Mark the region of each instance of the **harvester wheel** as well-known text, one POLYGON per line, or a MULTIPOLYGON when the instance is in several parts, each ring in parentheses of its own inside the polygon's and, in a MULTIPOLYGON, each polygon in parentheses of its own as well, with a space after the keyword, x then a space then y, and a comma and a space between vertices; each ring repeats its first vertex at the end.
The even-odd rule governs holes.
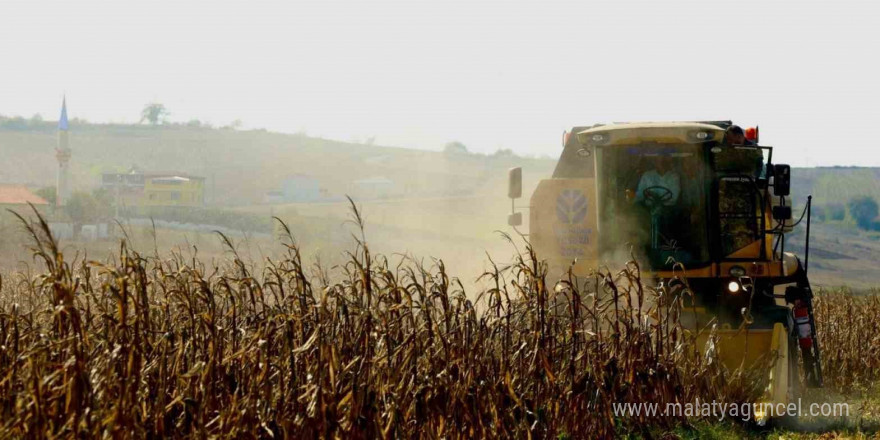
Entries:
MULTIPOLYGON (((788 402, 796 402, 801 393, 800 374, 800 352, 798 344, 798 340, 795 329, 789 333, 788 344, 788 369, 789 374, 788 389, 788 402)), ((787 413, 783 416, 777 416, 770 419, 767 428, 791 429, 797 426, 798 418, 798 414, 789 414, 787 413)))

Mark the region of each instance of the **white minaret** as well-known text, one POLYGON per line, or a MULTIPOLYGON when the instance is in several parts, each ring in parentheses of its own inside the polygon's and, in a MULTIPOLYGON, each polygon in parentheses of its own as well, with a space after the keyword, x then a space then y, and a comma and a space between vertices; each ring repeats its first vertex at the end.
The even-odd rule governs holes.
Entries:
POLYGON ((56 200, 56 206, 65 206, 70 198, 70 177, 69 165, 71 154, 69 146, 68 131, 68 121, 66 105, 66 96, 63 100, 61 114, 58 127, 58 145, 56 149, 56 155, 59 165, 57 175, 56 200))

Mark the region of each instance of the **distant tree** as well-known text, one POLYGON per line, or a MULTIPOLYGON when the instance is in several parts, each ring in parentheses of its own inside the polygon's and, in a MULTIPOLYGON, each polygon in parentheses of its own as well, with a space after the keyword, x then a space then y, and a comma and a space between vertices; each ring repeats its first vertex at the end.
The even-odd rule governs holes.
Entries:
POLYGON ((114 196, 108 189, 104 188, 97 188, 92 192, 92 196, 98 204, 98 213, 101 217, 105 217, 110 215, 111 209, 114 205, 114 196))
POLYGON ((64 209, 73 221, 79 223, 83 223, 95 221, 108 218, 112 215, 113 197, 106 189, 99 189, 90 194, 86 192, 76 192, 72 194, 64 209))
POLYGON ((47 186, 41 188, 36 191, 35 190, 35 194, 47 201, 50 205, 55 206, 57 198, 56 192, 57 188, 54 186, 47 186))
POLYGON ((846 209, 843 204, 836 203, 826 205, 826 216, 829 220, 836 221, 843 221, 846 216, 846 209))
POLYGON ((878 216, 878 204, 871 196, 861 196, 853 198, 849 202, 849 210, 851 217, 855 220, 860 229, 870 230, 872 227, 873 220, 878 216))
POLYGON ((157 125, 166 122, 170 113, 164 105, 160 103, 153 102, 146 105, 141 112, 141 118, 140 122, 142 123, 146 121, 152 125, 157 125))
POLYGON ((94 197, 88 193, 84 192, 74 192, 71 196, 64 209, 74 222, 81 223, 91 221, 97 218, 98 203, 94 197))
POLYGON ((466 146, 462 143, 458 141, 452 141, 445 144, 443 152, 448 155, 467 154, 468 150, 466 146))
POLYGON ((827 218, 826 209, 821 206, 813 206, 811 215, 813 220, 817 222, 824 222, 827 218))
POLYGON ((243 123, 240 119, 236 119, 226 126, 222 127, 225 129, 237 130, 243 127, 243 123))
POLYGON ((497 149, 491 156, 491 157, 496 158, 514 158, 519 157, 510 149, 497 149))
POLYGON ((20 116, 13 116, 15 117, 3 118, 0 122, 0 128, 3 128, 11 130, 28 130, 28 121, 24 118, 20 116))
POLYGON ((202 121, 198 119, 192 119, 182 125, 184 125, 191 128, 205 128, 209 129, 213 128, 213 124, 207 121, 202 121))

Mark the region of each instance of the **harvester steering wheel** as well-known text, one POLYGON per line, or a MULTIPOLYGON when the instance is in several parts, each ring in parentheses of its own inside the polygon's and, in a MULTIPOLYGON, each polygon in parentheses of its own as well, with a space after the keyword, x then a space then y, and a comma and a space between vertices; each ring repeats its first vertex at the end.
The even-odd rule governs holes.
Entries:
POLYGON ((646 205, 651 207, 662 206, 673 199, 673 192, 667 187, 655 185, 645 188, 642 193, 646 205))

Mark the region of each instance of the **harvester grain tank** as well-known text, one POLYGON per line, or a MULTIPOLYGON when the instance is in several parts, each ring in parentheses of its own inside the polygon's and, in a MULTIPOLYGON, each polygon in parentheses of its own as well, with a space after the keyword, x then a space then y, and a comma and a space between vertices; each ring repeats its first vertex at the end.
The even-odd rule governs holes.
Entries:
MULTIPOLYGON (((564 148, 551 178, 540 180, 529 202, 528 238, 540 258, 545 259, 556 276, 570 269, 577 275, 585 275, 598 266, 620 264, 634 255, 649 269, 656 282, 669 282, 684 274, 695 297, 692 306, 706 324, 712 318, 721 325, 717 350, 723 362, 731 368, 752 364, 771 355, 778 356, 769 373, 770 384, 763 399, 770 404, 791 402, 796 397, 801 367, 809 387, 821 387, 822 373, 812 309, 812 291, 807 275, 809 248, 809 198, 804 208, 807 236, 804 260, 784 248, 785 236, 796 224, 788 198, 790 194, 790 166, 773 163, 773 147, 759 145, 757 127, 743 131, 728 121, 625 123, 576 127, 563 135, 564 148), (748 320, 741 312, 749 309, 748 320)), ((521 197, 521 171, 511 169, 508 195, 512 200, 521 197)), ((522 226, 522 214, 514 208, 507 222, 514 227, 522 226)), ((697 343, 707 342, 705 333, 697 343)))

